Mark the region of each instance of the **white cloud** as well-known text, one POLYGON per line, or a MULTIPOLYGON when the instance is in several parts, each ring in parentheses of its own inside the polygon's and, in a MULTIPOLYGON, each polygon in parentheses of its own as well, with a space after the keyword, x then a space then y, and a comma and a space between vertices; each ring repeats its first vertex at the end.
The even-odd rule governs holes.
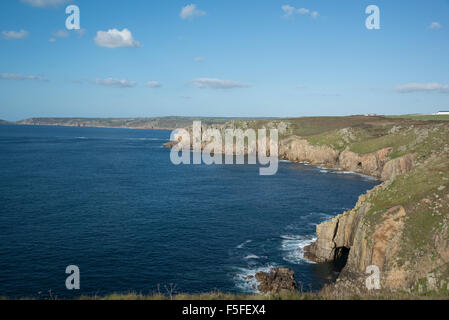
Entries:
POLYGON ((156 81, 150 81, 148 82, 147 83, 147 87, 152 88, 158 88, 162 87, 162 84, 160 82, 156 81))
POLYGON ((429 27, 430 29, 437 30, 442 28, 442 25, 438 22, 432 22, 429 27))
POLYGON ((41 76, 30 75, 12 74, 2 73, 0 76, 1 79, 10 80, 15 80, 19 81, 28 80, 43 81, 41 82, 48 81, 48 80, 41 76))
POLYGON ((284 17, 288 17, 294 14, 296 9, 293 7, 289 5, 284 5, 281 7, 285 14, 284 17))
POLYGON ((8 40, 17 39, 21 39, 26 38, 29 34, 28 32, 24 30, 16 31, 10 30, 12 31, 2 31, 3 38, 8 40))
POLYGON ((59 30, 57 31, 52 33, 53 36, 57 38, 66 38, 70 35, 69 34, 67 31, 63 30, 59 30))
POLYGON ((99 85, 106 86, 121 88, 126 88, 135 87, 137 83, 133 81, 122 80, 118 80, 113 78, 109 78, 102 80, 103 79, 99 79, 95 80, 95 83, 99 85))
POLYGON ((409 83, 402 85, 397 86, 394 90, 400 93, 424 92, 430 92, 449 93, 449 85, 434 82, 432 83, 409 83))
POLYGON ((196 4, 191 4, 184 7, 183 7, 181 11, 180 16, 183 19, 193 19, 197 17, 206 15, 206 12, 198 9, 197 8, 196 4))
POLYGON ((25 3, 34 7, 42 7, 40 8, 49 7, 54 7, 70 2, 70 0, 19 0, 24 3, 25 3))
POLYGON ((311 17, 315 19, 316 18, 319 16, 319 12, 315 11, 314 10, 311 14, 310 13, 311 17))
POLYGON ((54 38, 50 38, 48 41, 52 43, 56 42, 56 39, 54 38))
POLYGON ((249 87, 250 85, 230 80, 226 80, 207 78, 200 78, 192 80, 192 82, 196 87, 201 88, 221 89, 225 89, 242 88, 249 87))
POLYGON ((202 57, 196 57, 195 56, 194 61, 199 62, 203 62, 204 60, 204 58, 202 57))
POLYGON ((140 43, 133 38, 132 33, 126 28, 121 31, 115 29, 111 29, 106 32, 104 31, 98 31, 96 36, 94 40, 97 45, 103 47, 111 48, 128 47, 139 47, 140 43))
POLYGON ((297 9, 294 7, 290 5, 282 5, 281 8, 284 13, 284 17, 287 18, 292 16, 296 14, 306 15, 306 14, 311 16, 313 18, 317 18, 319 14, 319 12, 315 11, 312 12, 310 9, 305 8, 301 8, 297 9))

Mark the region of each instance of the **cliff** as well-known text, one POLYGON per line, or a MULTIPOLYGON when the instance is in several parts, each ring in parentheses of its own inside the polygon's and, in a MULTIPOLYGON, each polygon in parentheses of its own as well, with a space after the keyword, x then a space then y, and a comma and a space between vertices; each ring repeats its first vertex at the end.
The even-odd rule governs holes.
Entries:
POLYGON ((418 121, 414 120, 356 116, 340 118, 304 118, 269 121, 236 121, 213 126, 221 131, 227 128, 280 128, 279 157, 284 160, 307 162, 311 164, 369 175, 384 182, 360 198, 355 208, 317 226, 317 241, 305 249, 305 257, 318 262, 335 262, 343 267, 336 283, 332 285, 330 290, 346 295, 356 294, 366 291, 367 266, 378 266, 380 273, 380 288, 390 291, 406 291, 420 293, 432 292, 449 293, 449 122, 439 121, 418 121))
MULTIPOLYGON (((368 157, 370 165, 366 173, 373 173, 385 182, 359 198, 355 208, 317 226, 317 241, 305 249, 305 257, 318 262, 338 261, 343 251, 350 252, 337 282, 332 290, 343 291, 347 294, 361 293, 366 289, 367 267, 374 265, 380 269, 380 288, 392 291, 402 290, 419 293, 437 292, 445 294, 449 292, 449 131, 447 124, 435 125, 431 128, 427 128, 425 138, 411 141, 404 149, 414 152, 388 161, 384 156, 387 150, 380 150, 368 157)), ((339 162, 351 167, 358 155, 351 155, 352 160, 339 162)), ((395 150, 388 150, 389 154, 395 150)))

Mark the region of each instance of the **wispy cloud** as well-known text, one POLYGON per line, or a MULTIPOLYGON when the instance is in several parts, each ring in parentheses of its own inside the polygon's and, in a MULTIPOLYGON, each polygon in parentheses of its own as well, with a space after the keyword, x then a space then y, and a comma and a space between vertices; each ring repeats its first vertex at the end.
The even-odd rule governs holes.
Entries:
POLYGON ((200 78, 192 80, 192 82, 196 87, 201 88, 222 89, 226 89, 241 88, 250 87, 250 85, 244 83, 240 83, 235 81, 229 80, 225 80, 209 78, 200 78))
POLYGON ((9 40, 23 39, 27 37, 29 35, 28 31, 24 30, 16 31, 10 30, 12 31, 2 31, 2 35, 4 39, 9 40))
POLYGON ((195 56, 194 61, 199 62, 203 62, 204 61, 204 57, 196 57, 195 56))
POLYGON ((319 16, 319 12, 317 11, 313 11, 309 9, 305 8, 300 8, 298 9, 290 5, 283 5, 281 8, 284 13, 284 17, 287 18, 288 18, 295 15, 296 14, 305 15, 309 15, 313 18, 317 18, 319 16))
POLYGON ((45 82, 48 81, 47 79, 41 76, 29 75, 13 74, 3 73, 0 75, 0 79, 9 80, 23 81, 24 80, 32 80, 45 82))
POLYGON ((432 22, 429 26, 430 29, 437 30, 442 28, 442 25, 438 22, 432 22))
POLYGON ((73 30, 81 37, 84 36, 87 31, 86 29, 82 28, 78 29, 73 30))
POLYGON ((57 38, 66 38, 70 35, 69 34, 66 30, 59 30, 57 31, 52 33, 53 36, 57 38))
POLYGON ((96 36, 94 40, 97 45, 103 47, 109 48, 130 47, 137 47, 141 46, 139 42, 134 39, 131 31, 125 28, 121 31, 115 29, 111 29, 107 31, 98 31, 96 36))
POLYGON ((409 83, 402 85, 398 85, 395 89, 396 92, 403 93, 424 92, 432 92, 445 93, 449 93, 449 85, 434 82, 432 83, 409 83))
POLYGON ((54 7, 70 2, 70 0, 19 0, 24 3, 25 3, 34 7, 38 7, 42 8, 47 7, 54 7))
POLYGON ((182 8, 180 15, 181 18, 184 19, 188 19, 190 20, 195 18, 198 17, 206 15, 206 12, 198 9, 196 5, 197 4, 189 4, 182 8))
POLYGON ((99 85, 112 87, 121 88, 126 88, 135 87, 137 83, 133 81, 121 80, 116 79, 112 78, 108 78, 106 79, 96 79, 94 82, 99 85))
POLYGON ((150 88, 158 88, 162 87, 162 84, 160 82, 156 81, 150 81, 148 82, 147 82, 146 86, 150 88))

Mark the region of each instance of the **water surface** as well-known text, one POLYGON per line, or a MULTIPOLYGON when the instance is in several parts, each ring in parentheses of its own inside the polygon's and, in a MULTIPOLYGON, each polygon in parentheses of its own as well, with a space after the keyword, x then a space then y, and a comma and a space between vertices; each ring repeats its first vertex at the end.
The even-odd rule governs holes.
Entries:
POLYGON ((1 125, 0 130, 0 296, 19 297, 48 297, 50 289, 52 296, 65 297, 123 292, 151 293, 174 283, 178 292, 203 292, 217 289, 227 292, 253 292, 255 283, 245 279, 247 275, 274 267, 287 267, 295 270, 297 280, 306 288, 318 289, 335 275, 328 266, 306 262, 299 249, 314 239, 316 224, 353 207, 359 195, 379 183, 359 175, 338 173, 301 164, 281 162, 276 176, 258 176, 259 167, 254 165, 176 166, 171 164, 168 150, 161 147, 169 138, 170 131, 61 127, 46 127, 1 125), (79 266, 81 273, 81 290, 72 292, 65 289, 65 267, 73 264, 79 266))

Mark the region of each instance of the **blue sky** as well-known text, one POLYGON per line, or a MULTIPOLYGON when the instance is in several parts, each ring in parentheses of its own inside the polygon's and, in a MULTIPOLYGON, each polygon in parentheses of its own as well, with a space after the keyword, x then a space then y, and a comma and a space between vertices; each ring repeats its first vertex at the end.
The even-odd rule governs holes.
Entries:
POLYGON ((370 113, 386 114, 429 113, 449 108, 449 0, 384 1, 374 0, 323 1, 313 0, 197 0, 189 1, 169 0, 76 0, 1 0, 0 8, 0 119, 15 120, 31 117, 144 117, 173 115, 186 116, 279 116, 344 115, 370 113), (80 7, 82 32, 68 31, 65 27, 65 7, 71 3, 80 7), (380 8, 381 30, 368 30, 365 26, 365 8, 372 3, 380 8))

